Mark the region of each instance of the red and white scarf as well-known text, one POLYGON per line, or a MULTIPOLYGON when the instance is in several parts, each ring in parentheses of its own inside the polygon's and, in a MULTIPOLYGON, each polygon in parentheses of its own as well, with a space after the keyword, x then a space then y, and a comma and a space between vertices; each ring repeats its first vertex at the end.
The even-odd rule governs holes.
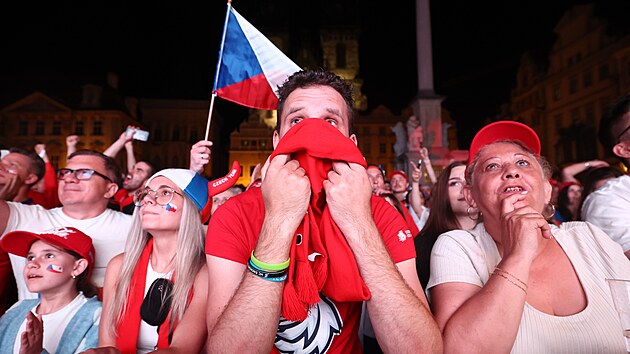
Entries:
POLYGON ((333 220, 326 203, 323 181, 327 179, 327 174, 332 168, 332 161, 342 161, 356 163, 366 167, 365 159, 354 142, 324 120, 312 118, 304 120, 290 129, 282 138, 271 156, 272 160, 277 154, 291 154, 292 159, 297 160, 306 173, 310 181, 312 192, 307 214, 296 231, 290 253, 291 260, 287 282, 284 288, 282 306, 282 314, 284 318, 294 321, 303 321, 307 317, 309 308, 320 301, 319 292, 338 302, 356 302, 370 299, 370 292, 361 277, 353 253, 344 236, 333 220), (318 253, 313 263, 309 261, 308 254, 318 253), (302 241, 298 246, 296 242, 298 233, 302 241))

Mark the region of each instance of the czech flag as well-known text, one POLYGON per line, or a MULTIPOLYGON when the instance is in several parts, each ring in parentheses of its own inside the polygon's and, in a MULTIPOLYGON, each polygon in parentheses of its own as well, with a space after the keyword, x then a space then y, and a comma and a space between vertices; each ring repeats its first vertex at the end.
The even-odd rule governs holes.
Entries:
POLYGON ((278 98, 275 91, 285 81, 287 77, 301 69, 269 40, 246 20, 228 3, 228 7, 214 85, 213 93, 224 99, 252 108, 268 110, 276 110, 278 103, 278 98))

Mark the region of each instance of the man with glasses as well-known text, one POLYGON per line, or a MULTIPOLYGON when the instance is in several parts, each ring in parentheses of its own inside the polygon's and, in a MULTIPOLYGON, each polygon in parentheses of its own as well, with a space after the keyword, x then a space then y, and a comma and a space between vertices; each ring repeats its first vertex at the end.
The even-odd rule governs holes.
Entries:
MULTIPOLYGON (((122 173, 115 160, 98 152, 89 150, 81 150, 69 155, 66 168, 58 169, 58 193, 62 207, 48 210, 40 206, 24 205, 19 203, 0 201, 0 233, 4 234, 16 230, 24 230, 32 232, 39 232, 59 227, 75 227, 91 237, 96 251, 96 258, 92 278, 96 286, 102 288, 105 269, 110 259, 124 250, 124 246, 131 224, 131 216, 107 208, 108 202, 118 189, 122 179, 122 173)), ((26 287, 21 273, 26 259, 10 254, 12 267, 18 286, 18 299, 37 298, 37 294, 30 293, 26 287)))
MULTIPOLYGON (((630 176, 626 174, 607 182, 601 187, 590 194, 585 200, 582 207, 582 219, 599 227, 615 241, 620 244, 627 257, 630 258, 630 176)), ((600 122, 599 138, 608 153, 612 153, 626 168, 630 168, 630 93, 619 98, 600 122)))

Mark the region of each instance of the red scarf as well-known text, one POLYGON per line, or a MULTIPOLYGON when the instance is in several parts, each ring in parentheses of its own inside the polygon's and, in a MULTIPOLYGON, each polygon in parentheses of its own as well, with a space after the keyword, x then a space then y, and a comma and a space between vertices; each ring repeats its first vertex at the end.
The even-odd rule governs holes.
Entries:
POLYGON ((282 317, 292 321, 303 321, 307 317, 309 308, 320 301, 319 291, 337 302, 356 302, 370 299, 370 292, 361 277, 352 252, 344 236, 333 220, 326 204, 323 181, 327 179, 327 174, 332 168, 332 161, 343 161, 356 163, 366 167, 365 159, 355 143, 323 119, 312 118, 303 120, 285 134, 272 154, 271 159, 280 154, 291 154, 292 159, 297 160, 309 178, 312 191, 308 212, 296 231, 290 254, 291 260, 287 282, 284 288, 282 306, 282 317), (314 252, 319 253, 313 262, 308 261, 308 255, 314 252), (296 245, 297 235, 301 235, 301 243, 296 245))
MULTIPOLYGON (((136 350, 140 324, 141 319, 140 314, 140 310, 144 297, 144 293, 148 264, 153 247, 153 238, 150 238, 147 243, 139 259, 131 280, 129 292, 129 296, 127 299, 127 310, 124 312, 117 330, 117 336, 116 344, 121 353, 126 354, 126 353, 135 354, 136 350)), ((169 312, 164 322, 159 328, 159 335, 157 345, 158 349, 169 348, 169 326, 171 313, 169 312)))

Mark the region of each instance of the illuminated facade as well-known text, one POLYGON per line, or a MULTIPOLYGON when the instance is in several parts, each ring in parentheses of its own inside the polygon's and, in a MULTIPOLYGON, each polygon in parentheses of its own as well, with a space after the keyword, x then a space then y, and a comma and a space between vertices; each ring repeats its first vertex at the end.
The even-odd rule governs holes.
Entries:
POLYGON ((618 36, 609 32, 607 21, 594 16, 594 5, 578 5, 566 12, 555 27, 557 38, 549 55, 549 65, 544 68, 539 67, 528 53, 523 55, 517 74, 516 86, 512 92, 510 103, 504 107, 502 115, 523 122, 535 129, 540 136, 543 150, 542 154, 547 157, 552 164, 560 165, 576 161, 582 161, 596 158, 603 159, 606 155, 598 141, 597 133, 602 115, 613 100, 630 91, 630 35, 618 36))
MULTIPOLYGON (((40 92, 35 92, 6 106, 0 110, 0 133, 2 137, 2 144, 6 147, 20 147, 31 150, 35 144, 42 143, 46 144, 47 155, 55 168, 65 167, 67 150, 66 143, 66 136, 74 134, 78 135, 80 139, 77 149, 91 149, 102 152, 116 140, 128 125, 135 125, 139 124, 129 111, 121 100, 117 103, 107 99, 103 91, 109 89, 96 85, 90 85, 83 86, 83 94, 80 103, 72 105, 60 101, 40 92)), ((118 156, 118 162, 123 166, 127 166, 123 156, 118 156)), ((138 152, 142 152, 141 147, 138 152)))

